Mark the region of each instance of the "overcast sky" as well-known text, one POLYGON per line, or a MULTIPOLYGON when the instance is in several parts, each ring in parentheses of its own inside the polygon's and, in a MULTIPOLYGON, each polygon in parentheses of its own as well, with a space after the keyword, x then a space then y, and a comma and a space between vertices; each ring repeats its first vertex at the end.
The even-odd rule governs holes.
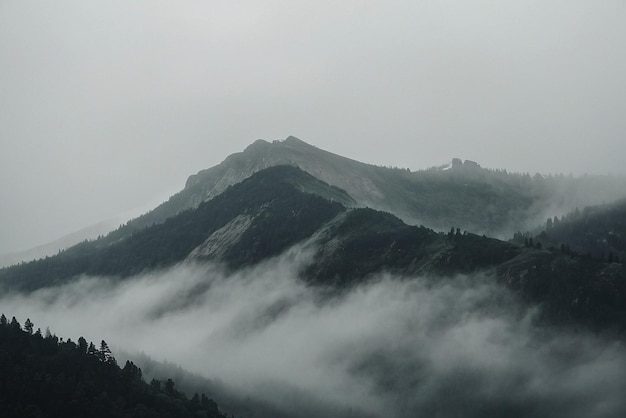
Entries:
POLYGON ((625 173, 626 138, 626 0, 530 0, 486 1, 442 0, 244 1, 76 0, 36 1, 0 0, 0 253, 32 247, 97 222, 153 206, 183 187, 186 176, 214 165, 258 139, 274 140, 293 135, 321 148, 365 162, 418 169, 445 163, 454 157, 476 160, 486 167, 542 173, 625 173))

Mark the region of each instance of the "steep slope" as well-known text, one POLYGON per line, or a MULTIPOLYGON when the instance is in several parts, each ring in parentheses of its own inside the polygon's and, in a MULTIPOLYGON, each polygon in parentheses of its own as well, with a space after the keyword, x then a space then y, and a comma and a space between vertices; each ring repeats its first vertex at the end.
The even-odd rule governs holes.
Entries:
POLYGON ((212 259, 225 262, 233 268, 255 263, 265 258, 277 255, 290 246, 308 237, 343 210, 343 206, 335 201, 349 199, 344 192, 325 184, 296 168, 288 166, 276 166, 258 173, 254 176, 232 187, 214 199, 200 205, 197 209, 184 211, 162 223, 119 237, 117 231, 104 238, 79 244, 55 256, 0 270, 0 283, 9 288, 26 290, 55 285, 82 274, 119 276, 124 277, 152 269, 167 267, 190 257, 212 259), (218 255, 205 249, 213 244, 220 248, 218 255), (225 241, 226 231, 233 228, 238 230, 225 241))
POLYGON ((548 220, 543 231, 535 237, 535 242, 540 242, 545 247, 552 246, 567 251, 589 256, 594 258, 612 261, 626 260, 626 199, 610 204, 586 207, 582 211, 577 210, 560 218, 556 217, 548 220))
POLYGON ((516 247, 508 243, 471 234, 442 234, 426 228, 407 225, 391 214, 368 209, 347 209, 336 201, 349 201, 345 192, 324 183, 297 168, 290 166, 276 166, 261 171, 194 209, 185 211, 165 221, 121 238, 115 232, 96 241, 84 242, 56 256, 0 270, 0 282, 7 288, 29 291, 65 282, 83 274, 126 277, 150 270, 167 267, 184 260, 206 260, 222 262, 231 269, 253 264, 277 255, 297 243, 302 242, 312 248, 315 254, 313 262, 302 275, 312 282, 339 285, 346 285, 376 272, 387 271, 399 274, 425 274, 446 275, 495 267, 500 262, 514 257, 518 252, 516 247))
POLYGON ((229 186, 237 183, 259 171, 272 166, 287 164, 298 167, 323 181, 346 191, 354 200, 340 201, 347 206, 367 207, 392 213, 408 223, 419 224, 442 231, 454 226, 473 232, 506 239, 518 230, 528 230, 543 222, 547 216, 561 215, 576 208, 626 196, 626 179, 606 176, 587 176, 580 178, 518 174, 483 169, 474 162, 455 159, 450 166, 413 172, 403 169, 380 167, 355 161, 314 147, 294 137, 290 137, 283 141, 267 142, 259 139, 242 152, 231 155, 220 164, 190 176, 183 190, 149 213, 131 222, 128 231, 159 223, 183 210, 194 207, 220 194, 229 186))
POLYGON ((523 295, 527 301, 544 306, 544 318, 552 323, 571 324, 582 324, 596 330, 611 329, 623 335, 626 331, 626 267, 620 263, 609 263, 599 260, 593 260, 586 257, 553 251, 528 248, 518 256, 500 265, 497 270, 498 279, 512 289, 523 295))
POLYGON ((427 228, 408 225, 389 213, 381 212, 366 208, 349 210, 328 224, 326 228, 318 233, 315 243, 318 248, 314 261, 305 272, 305 276, 317 283, 321 283, 342 286, 350 284, 372 274, 383 272, 407 276, 422 275, 430 275, 439 277, 490 269, 518 255, 520 251, 519 247, 502 241, 467 233, 457 233, 441 234, 427 228))
POLYGON ((331 290, 356 285, 371 276, 386 272, 407 277, 424 276, 434 280, 477 272, 485 273, 521 293, 529 302, 546 304, 551 317, 559 321, 582 323, 598 328, 614 327, 626 331, 626 273, 623 264, 606 262, 572 254, 556 248, 531 248, 454 229, 446 234, 423 227, 411 226, 391 214, 367 208, 348 208, 337 202, 349 200, 347 194, 292 166, 277 166, 260 171, 199 206, 127 236, 117 236, 115 232, 104 238, 78 245, 56 256, 0 270, 0 282, 5 289, 29 291, 66 282, 81 275, 127 277, 151 270, 164 268, 186 260, 221 262, 227 269, 235 270, 275 257, 297 244, 313 251, 311 263, 302 267, 301 276, 311 284, 329 286, 331 290))
POLYGON ((0 283, 11 289, 32 290, 65 282, 83 274, 125 277, 154 269, 164 268, 185 260, 222 262, 231 269, 253 264, 277 255, 300 241, 314 250, 313 263, 302 274, 313 283, 347 285, 375 273, 385 271, 407 275, 423 274, 446 275, 492 268, 518 254, 517 247, 508 243, 471 234, 442 234, 426 228, 407 225, 391 214, 364 208, 347 209, 337 201, 350 201, 345 192, 324 183, 297 168, 290 166, 276 166, 261 171, 194 209, 185 211, 160 223, 135 232, 129 236, 118 237, 116 232, 96 241, 84 242, 56 256, 0 270, 0 283))
POLYGON ((196 395, 190 400, 176 390, 173 381, 169 380, 163 387, 156 380, 150 385, 142 380, 142 371, 131 362, 127 362, 123 368, 119 367, 104 341, 102 347, 105 351, 97 350, 94 345, 89 346, 82 337, 77 344, 68 339, 66 343, 51 335, 44 337, 39 332, 33 333, 32 328, 23 330, 15 318, 9 323, 3 313, 0 327, 0 415, 4 417, 137 417, 189 417, 224 418, 216 403, 204 395, 196 395))
MULTIPOLYGON (((393 197, 391 191, 385 192, 395 181, 394 176, 389 177, 389 170, 366 164, 330 153, 310 145, 292 136, 283 141, 267 142, 263 140, 258 140, 249 146, 242 152, 230 155, 220 164, 189 177, 183 190, 172 197, 166 202, 147 215, 136 220, 139 225, 149 225, 155 222, 160 222, 182 210, 193 207, 220 194, 229 186, 237 183, 266 168, 281 165, 291 165, 299 168, 324 182, 347 191, 350 198, 340 202, 347 206, 365 206, 383 210, 393 211, 393 206, 389 200, 393 197)), ((406 203, 395 206, 406 207, 406 203)))

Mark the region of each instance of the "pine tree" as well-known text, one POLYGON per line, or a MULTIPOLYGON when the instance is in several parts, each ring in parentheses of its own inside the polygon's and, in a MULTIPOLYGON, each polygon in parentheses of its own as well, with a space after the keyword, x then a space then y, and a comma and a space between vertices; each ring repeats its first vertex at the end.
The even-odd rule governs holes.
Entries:
POLYGON ((34 325, 28 317, 24 325, 24 329, 28 334, 32 335, 34 330, 33 331, 34 325))
POLYGON ((153 378, 150 383, 150 386, 160 391, 161 389, 161 381, 153 378))
POLYGON ((78 348, 82 355, 87 353, 88 345, 84 337, 80 336, 78 340, 78 348))
POLYGON ((107 343, 103 340, 102 340, 100 345, 99 356, 100 360, 106 363, 111 364, 117 365, 117 363, 110 349, 109 348, 107 343))
POLYGON ((198 393, 196 391, 193 396, 191 400, 192 407, 196 410, 200 408, 201 407, 200 402, 200 397, 198 393))
POLYGON ((175 395, 176 393, 175 389, 175 385, 172 379, 170 377, 166 382, 164 386, 164 392, 171 395, 175 395))
POLYGON ((10 326, 11 328, 17 330, 21 330, 21 326, 15 317, 16 316, 13 316, 11 321, 10 326))
POLYGON ((107 343, 103 340, 101 340, 100 347, 98 351, 100 359, 104 362, 108 357, 111 353, 107 343))

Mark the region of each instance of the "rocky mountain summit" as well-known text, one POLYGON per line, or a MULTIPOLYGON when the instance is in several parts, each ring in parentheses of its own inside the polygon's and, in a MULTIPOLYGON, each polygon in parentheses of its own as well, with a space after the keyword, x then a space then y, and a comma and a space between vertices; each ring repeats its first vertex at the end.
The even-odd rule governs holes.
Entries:
POLYGON ((450 165, 412 172, 407 169, 383 167, 360 162, 319 149, 291 135, 283 141, 270 142, 258 140, 239 153, 232 154, 219 164, 189 177, 183 189, 157 208, 133 221, 135 228, 141 228, 158 223, 187 209, 194 208, 261 170, 278 165, 288 165, 297 167, 326 183, 344 190, 352 200, 341 202, 351 207, 366 207, 391 213, 410 224, 426 226, 444 232, 452 226, 477 233, 502 238, 510 238, 514 232, 529 230, 543 223, 547 217, 560 216, 577 208, 626 197, 626 179, 607 176, 589 176, 577 178, 508 173, 504 170, 489 170, 472 161, 455 158, 450 165))

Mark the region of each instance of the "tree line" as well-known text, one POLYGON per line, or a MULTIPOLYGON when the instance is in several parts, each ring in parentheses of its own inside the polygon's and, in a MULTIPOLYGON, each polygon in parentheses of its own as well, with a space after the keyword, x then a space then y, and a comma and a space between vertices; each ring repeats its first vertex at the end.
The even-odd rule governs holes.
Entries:
POLYGON ((129 360, 120 368, 107 343, 103 339, 98 346, 81 337, 76 342, 58 337, 47 329, 44 333, 28 318, 22 327, 14 316, 10 321, 1 313, 0 318, 0 416, 17 417, 135 417, 163 418, 186 417, 226 418, 219 410, 217 403, 205 395, 194 394, 191 399, 177 390, 173 381, 169 379, 163 384, 154 378, 150 384, 143 381, 141 369, 129 360))

